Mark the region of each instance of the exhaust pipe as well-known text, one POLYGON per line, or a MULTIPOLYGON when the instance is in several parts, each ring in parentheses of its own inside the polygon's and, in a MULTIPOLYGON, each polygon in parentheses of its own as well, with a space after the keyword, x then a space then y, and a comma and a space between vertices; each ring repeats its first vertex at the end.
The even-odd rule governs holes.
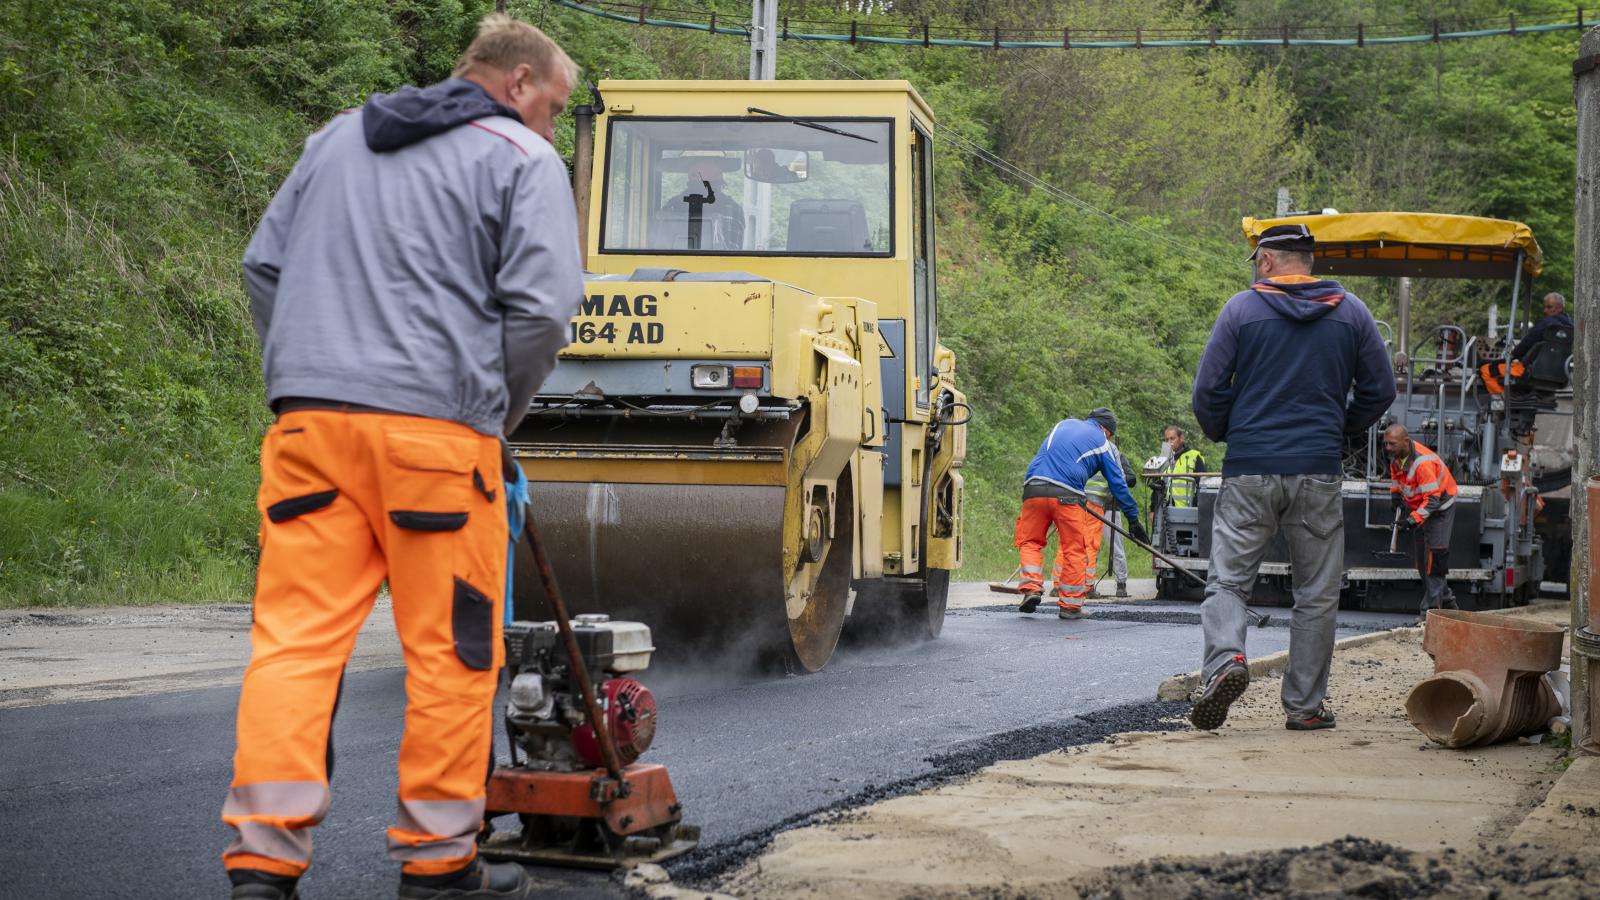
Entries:
POLYGON ((595 117, 604 113, 604 105, 599 89, 590 81, 588 86, 593 98, 591 104, 577 106, 572 109, 574 120, 573 192, 577 215, 580 249, 585 270, 588 271, 587 248, 589 214, 594 156, 595 117))
POLYGON ((1430 739, 1446 747, 1459 748, 1491 744, 1542 731, 1550 719, 1562 713, 1561 702, 1542 675, 1559 667, 1566 629, 1506 616, 1454 610, 1429 610, 1422 645, 1435 662, 1435 674, 1423 680, 1410 693, 1404 705, 1409 722, 1430 739))

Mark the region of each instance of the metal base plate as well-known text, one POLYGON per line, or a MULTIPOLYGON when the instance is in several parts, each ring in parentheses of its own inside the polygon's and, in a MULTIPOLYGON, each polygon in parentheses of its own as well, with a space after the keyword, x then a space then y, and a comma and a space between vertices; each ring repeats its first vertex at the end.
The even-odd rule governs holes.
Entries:
POLYGON ((594 869, 620 868, 645 863, 659 863, 684 854, 698 846, 700 831, 698 826, 679 823, 667 828, 668 833, 654 851, 642 852, 628 849, 638 844, 625 842, 616 855, 598 851, 588 853, 576 851, 567 846, 524 846, 522 832, 498 832, 480 844, 479 851, 485 857, 497 860, 594 869))

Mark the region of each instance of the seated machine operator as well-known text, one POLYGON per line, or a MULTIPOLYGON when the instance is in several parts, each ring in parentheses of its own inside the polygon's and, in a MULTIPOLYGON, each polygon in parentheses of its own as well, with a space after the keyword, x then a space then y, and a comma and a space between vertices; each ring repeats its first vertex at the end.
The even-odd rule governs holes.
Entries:
POLYGON ((705 251, 737 251, 742 249, 745 226, 743 207, 724 188, 724 172, 740 166, 736 159, 720 156, 687 157, 686 180, 683 191, 671 196, 661 207, 652 244, 654 249, 689 249, 691 209, 694 204, 700 207, 701 223, 698 238, 698 249, 705 251))
MULTIPOLYGON (((1550 292, 1543 299, 1544 316, 1533 325, 1512 350, 1512 361, 1510 365, 1510 375, 1512 379, 1521 379, 1526 371, 1524 363, 1535 347, 1545 340, 1548 329, 1554 326, 1564 326, 1569 329, 1573 326, 1571 318, 1566 314, 1564 297, 1559 292, 1550 292)), ((1506 375, 1506 363, 1502 362, 1483 363, 1479 370, 1480 377, 1490 394, 1504 394, 1503 381, 1506 375)))

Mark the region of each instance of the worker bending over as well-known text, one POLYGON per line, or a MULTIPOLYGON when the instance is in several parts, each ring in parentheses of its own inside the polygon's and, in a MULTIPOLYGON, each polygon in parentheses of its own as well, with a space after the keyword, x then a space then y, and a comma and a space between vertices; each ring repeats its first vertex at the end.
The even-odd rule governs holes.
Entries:
POLYGON ((1458 608, 1447 583, 1449 546, 1457 495, 1457 484, 1448 468, 1432 450, 1411 438, 1404 425, 1396 423, 1384 430, 1384 448, 1390 460, 1389 472, 1396 516, 1400 529, 1413 533, 1413 557, 1424 586, 1419 623, 1423 623, 1429 609, 1458 608))
POLYGON ((1015 544, 1020 551, 1021 588, 1025 596, 1019 610, 1030 614, 1042 602, 1043 554, 1052 524, 1057 531, 1058 549, 1055 577, 1060 618, 1080 617, 1082 600, 1087 594, 1085 550, 1091 528, 1097 535, 1102 524, 1084 508, 1086 483, 1095 473, 1103 473, 1115 501, 1128 518, 1128 530, 1139 542, 1148 543, 1150 538, 1140 523, 1138 507, 1131 494, 1110 439, 1116 432, 1116 419, 1109 409, 1103 407, 1093 410, 1087 419, 1066 419, 1055 425, 1026 470, 1021 511, 1015 527, 1015 544))
POLYGON ((554 124, 578 75, 568 55, 536 28, 499 14, 486 18, 451 80, 379 95, 315 133, 261 221, 243 257, 246 285, 260 339, 268 400, 277 417, 261 447, 261 544, 250 661, 240 695, 233 780, 221 816, 237 835, 222 857, 237 900, 288 900, 312 860, 311 830, 329 810, 333 752, 330 734, 347 659, 385 580, 406 662, 405 727, 398 752, 398 819, 387 832, 390 855, 401 863, 400 898, 525 898, 532 888, 520 865, 484 865, 475 855, 492 755, 492 702, 503 657, 501 629, 509 527, 501 436, 514 430, 565 341, 583 291, 575 210, 563 162, 552 146, 554 124))

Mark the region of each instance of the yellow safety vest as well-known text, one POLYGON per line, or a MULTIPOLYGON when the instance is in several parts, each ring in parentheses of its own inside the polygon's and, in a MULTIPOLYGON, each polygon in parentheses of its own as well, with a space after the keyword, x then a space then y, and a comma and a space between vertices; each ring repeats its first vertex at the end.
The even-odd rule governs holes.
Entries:
MULTIPOLYGON (((1198 485, 1196 480, 1175 478, 1169 480, 1169 491, 1172 506, 1181 507, 1189 507, 1195 504, 1198 493, 1198 485)), ((1197 450, 1187 449, 1173 461, 1170 473, 1176 475, 1186 474, 1200 471, 1201 455, 1197 450)))

